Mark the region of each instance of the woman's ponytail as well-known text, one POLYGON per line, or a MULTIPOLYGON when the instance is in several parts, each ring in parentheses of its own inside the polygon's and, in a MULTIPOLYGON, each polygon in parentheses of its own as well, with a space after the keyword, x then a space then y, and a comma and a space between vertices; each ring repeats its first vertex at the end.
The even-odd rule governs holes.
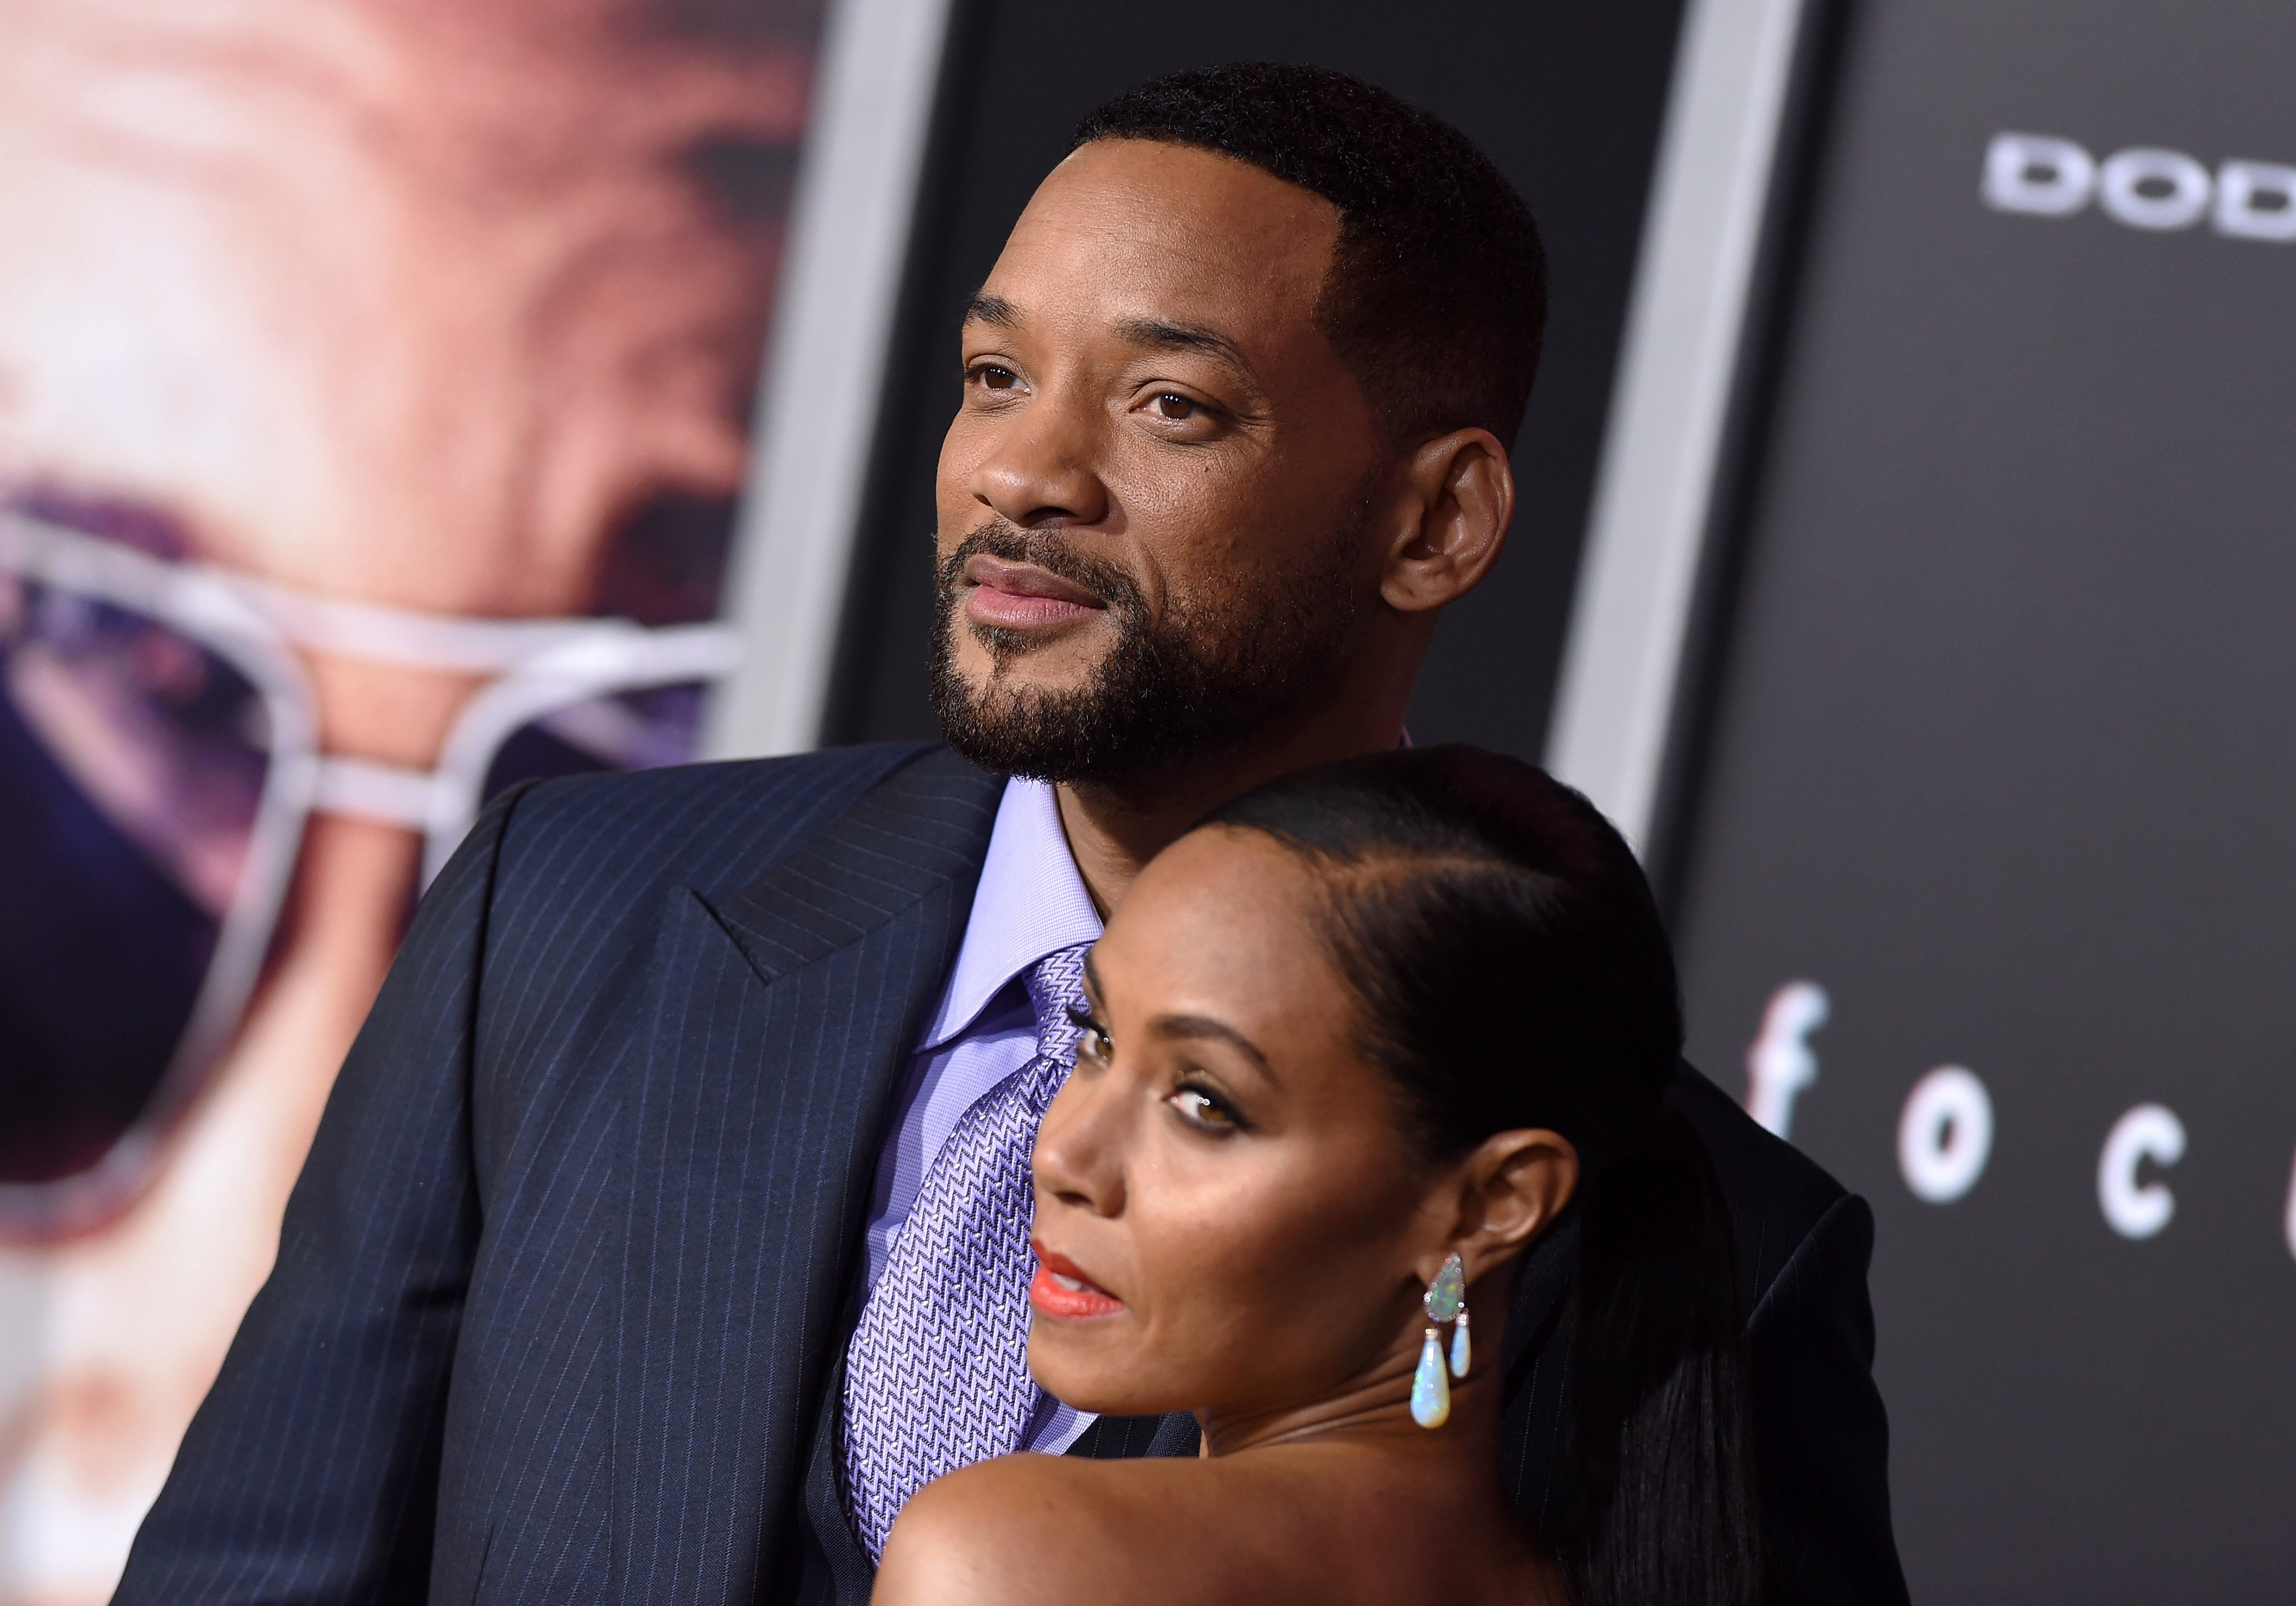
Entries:
POLYGON ((1727 1205, 1702 1138, 1670 1102, 1648 1139, 1607 1168, 1583 1195, 1570 1369, 1570 1438, 1584 1485, 1566 1560, 1580 1606, 1752 1606, 1760 1587, 1742 1301, 1727 1205))

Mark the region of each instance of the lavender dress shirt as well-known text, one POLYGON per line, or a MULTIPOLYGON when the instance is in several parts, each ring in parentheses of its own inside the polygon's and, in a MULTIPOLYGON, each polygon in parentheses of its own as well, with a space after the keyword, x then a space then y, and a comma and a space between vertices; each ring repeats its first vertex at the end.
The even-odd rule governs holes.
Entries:
MULTIPOLYGON (((898 1118, 878 1162, 866 1231, 868 1282, 873 1289, 887 1263, 891 1245, 914 1204, 926 1169, 964 1112, 978 1099, 1023 1067, 1037 1050, 1034 1014, 1021 978, 1037 961, 1060 949, 1096 940, 1103 929, 1068 846, 1053 787, 1044 783, 1014 778, 1007 783, 992 830, 979 885, 955 964, 919 1042, 898 1100, 898 1118)), ((1095 1419, 1040 1392, 1025 1445, 1030 1450, 1064 1452, 1095 1419)))

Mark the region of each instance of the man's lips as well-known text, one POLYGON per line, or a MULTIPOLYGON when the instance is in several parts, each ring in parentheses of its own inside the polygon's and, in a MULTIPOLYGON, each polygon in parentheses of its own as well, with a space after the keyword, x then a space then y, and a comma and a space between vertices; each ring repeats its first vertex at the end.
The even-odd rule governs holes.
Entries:
POLYGON ((1103 600, 1090 590, 1037 566, 977 553, 966 561, 963 576, 971 586, 965 603, 966 617, 981 625, 1009 628, 1035 628, 1071 622, 1106 607, 1103 600))
POLYGON ((1030 1305, 1041 1315, 1055 1319, 1074 1320, 1112 1315, 1125 1310, 1126 1303, 1095 1286, 1074 1263, 1046 1248, 1032 1238, 1031 1244, 1040 1263, 1029 1290, 1030 1305))

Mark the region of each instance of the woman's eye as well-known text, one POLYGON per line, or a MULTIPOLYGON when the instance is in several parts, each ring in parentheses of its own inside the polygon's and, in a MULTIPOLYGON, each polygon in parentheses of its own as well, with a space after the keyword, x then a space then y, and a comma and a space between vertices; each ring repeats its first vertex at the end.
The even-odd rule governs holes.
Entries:
POLYGON ((1174 1092, 1169 1101, 1186 1121, 1209 1130, 1226 1131, 1236 1129, 1240 1125, 1232 1110, 1222 1102, 1198 1089, 1184 1087, 1174 1092))
POLYGON ((1078 1042, 1078 1056, 1104 1061, 1112 1054, 1112 1040, 1105 1028, 1088 1014, 1071 1006, 1068 1012, 1071 1022, 1080 1034, 1078 1042))
POLYGON ((1195 415, 1201 409, 1199 404, 1177 393, 1166 392, 1156 397, 1152 404, 1160 416, 1171 421, 1184 421, 1195 415))
POLYGON ((974 377, 984 388, 994 390, 1009 390, 1018 384, 1017 375, 1008 369, 993 365, 987 365, 974 370, 974 377))

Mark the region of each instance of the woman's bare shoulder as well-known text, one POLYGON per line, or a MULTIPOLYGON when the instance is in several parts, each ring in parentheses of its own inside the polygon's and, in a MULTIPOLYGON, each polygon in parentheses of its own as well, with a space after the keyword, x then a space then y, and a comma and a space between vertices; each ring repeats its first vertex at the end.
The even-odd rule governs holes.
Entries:
POLYGON ((1552 1563, 1526 1545, 1502 1501, 1479 1538, 1442 1494, 1426 1489, 1387 1457, 1335 1446, 1302 1446, 1218 1458, 1109 1460, 1023 1454, 979 1464, 932 1483, 910 1503, 892 1530, 872 1606, 1164 1606, 1175 1600, 1211 1606, 1343 1601, 1563 1602, 1568 1594, 1552 1563))
POLYGON ((1185 1560, 1169 1555, 1168 1524, 1176 1519, 1185 1528, 1188 1512, 1206 1493, 1203 1463, 1191 1460, 1103 1461, 1023 1453, 983 1463, 936 1480, 909 1503, 894 1527, 877 1577, 872 1606, 1035 1606, 1088 1598, 1117 1606, 1134 1601, 1166 1601, 1185 1586, 1185 1560))

